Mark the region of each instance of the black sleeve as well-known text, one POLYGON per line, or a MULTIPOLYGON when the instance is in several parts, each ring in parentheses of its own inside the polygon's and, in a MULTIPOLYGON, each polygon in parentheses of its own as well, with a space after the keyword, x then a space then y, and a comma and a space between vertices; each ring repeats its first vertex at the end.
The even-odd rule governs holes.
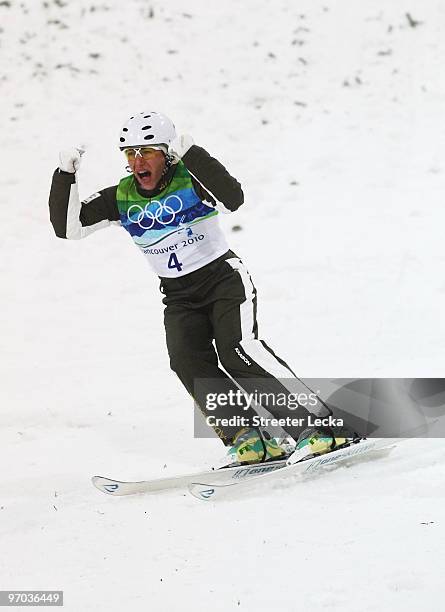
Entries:
POLYGON ((82 201, 82 205, 80 215, 80 220, 83 226, 89 226, 107 218, 110 221, 119 221, 119 213, 116 201, 117 185, 109 187, 105 188, 93 194, 86 199, 82 201))
MULTIPOLYGON (((69 201, 72 186, 76 181, 75 174, 64 172, 57 169, 53 175, 49 199, 50 220, 53 226, 56 236, 62 238, 66 238, 66 227, 69 201)), ((79 217, 82 226, 91 226, 103 220, 115 221, 119 221, 119 214, 116 202, 116 196, 117 186, 112 186, 99 191, 82 202, 79 217)))
POLYGON ((229 173, 223 165, 218 160, 214 158, 204 149, 194 144, 184 155, 182 160, 186 167, 205 189, 209 191, 214 198, 222 203, 228 210, 235 211, 244 203, 244 195, 240 183, 233 177, 229 173))

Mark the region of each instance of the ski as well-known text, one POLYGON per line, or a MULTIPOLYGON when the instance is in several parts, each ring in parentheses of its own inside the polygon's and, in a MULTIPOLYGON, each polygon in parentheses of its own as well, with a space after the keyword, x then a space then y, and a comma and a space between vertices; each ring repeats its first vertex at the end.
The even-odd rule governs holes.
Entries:
POLYGON ((301 451, 296 451, 283 459, 256 464, 208 469, 200 472, 142 481, 122 481, 100 476, 94 476, 91 481, 97 489, 111 496, 158 493, 163 491, 187 489, 196 497, 202 500, 216 499, 237 491, 249 483, 266 482, 270 479, 291 476, 301 479, 308 478, 334 465, 356 461, 388 454, 399 443, 417 437, 425 436, 429 429, 438 419, 434 419, 429 425, 425 424, 406 430, 397 438, 360 438, 350 442, 346 445, 324 454, 313 457, 301 457, 301 451))
POLYGON ((228 492, 227 487, 260 478, 264 478, 270 474, 284 469, 288 472, 309 474, 317 472, 323 467, 373 451, 377 451, 388 446, 392 446, 399 440, 395 439, 370 439, 354 443, 347 447, 310 459, 305 459, 291 465, 295 457, 295 453, 285 459, 250 465, 242 465, 212 469, 194 473, 140 481, 121 481, 101 476, 94 476, 91 481, 95 487, 102 492, 112 496, 122 496, 140 494, 152 494, 174 489, 187 489, 196 497, 200 499, 207 499, 219 497, 228 492))
POLYGON ((361 439, 346 446, 325 454, 293 462, 295 458, 291 455, 280 469, 261 473, 251 474, 240 467, 231 469, 230 478, 224 482, 220 480, 207 477, 188 484, 189 492, 199 499, 207 501, 222 498, 234 493, 239 493, 242 489, 280 479, 290 477, 301 480, 310 478, 334 465, 339 464, 351 463, 362 459, 385 455, 392 451, 396 444, 404 439, 396 438, 361 439))
POLYGON ((138 481, 120 481, 105 477, 99 476, 92 477, 92 483, 96 488, 105 493, 114 496, 121 496, 137 494, 144 494, 157 493, 168 490, 179 489, 185 489, 193 483, 200 482, 207 480, 220 484, 227 484, 231 482, 233 478, 245 477, 244 478, 257 476, 286 467, 286 460, 281 460, 260 464, 212 469, 200 472, 150 480, 138 481))

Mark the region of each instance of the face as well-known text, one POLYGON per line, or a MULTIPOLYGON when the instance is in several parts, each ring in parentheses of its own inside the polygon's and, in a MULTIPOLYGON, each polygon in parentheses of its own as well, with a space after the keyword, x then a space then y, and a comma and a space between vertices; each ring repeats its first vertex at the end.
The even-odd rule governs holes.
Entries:
POLYGON ((153 190, 157 185, 165 168, 165 156, 163 152, 149 147, 136 147, 125 149, 124 153, 126 156, 131 170, 142 189, 149 191, 153 190))

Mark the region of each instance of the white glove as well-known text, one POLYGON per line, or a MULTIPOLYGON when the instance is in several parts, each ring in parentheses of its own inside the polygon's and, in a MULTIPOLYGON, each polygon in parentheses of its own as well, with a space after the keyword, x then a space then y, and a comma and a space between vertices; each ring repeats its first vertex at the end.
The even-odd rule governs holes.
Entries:
POLYGON ((81 159, 81 155, 84 153, 84 149, 79 147, 77 148, 72 148, 63 150, 59 154, 59 159, 60 161, 59 166, 60 170, 71 173, 75 173, 79 168, 81 159))
POLYGON ((170 144, 168 149, 168 153, 173 159, 173 163, 177 163, 185 154, 191 147, 194 143, 194 142, 191 136, 187 134, 176 137, 170 144))

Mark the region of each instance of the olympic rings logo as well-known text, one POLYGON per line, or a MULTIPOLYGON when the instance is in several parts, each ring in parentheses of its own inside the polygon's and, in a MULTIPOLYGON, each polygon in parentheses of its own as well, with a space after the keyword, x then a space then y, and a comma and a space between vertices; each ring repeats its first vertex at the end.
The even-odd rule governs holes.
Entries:
POLYGON ((155 200, 148 202, 144 208, 137 204, 130 206, 127 212, 127 217, 130 223, 137 223, 143 229, 148 230, 152 228, 157 222, 163 225, 168 225, 173 222, 176 216, 182 209, 183 203, 180 197, 176 195, 170 195, 162 202, 155 200), (153 205, 157 206, 153 209, 153 205))

